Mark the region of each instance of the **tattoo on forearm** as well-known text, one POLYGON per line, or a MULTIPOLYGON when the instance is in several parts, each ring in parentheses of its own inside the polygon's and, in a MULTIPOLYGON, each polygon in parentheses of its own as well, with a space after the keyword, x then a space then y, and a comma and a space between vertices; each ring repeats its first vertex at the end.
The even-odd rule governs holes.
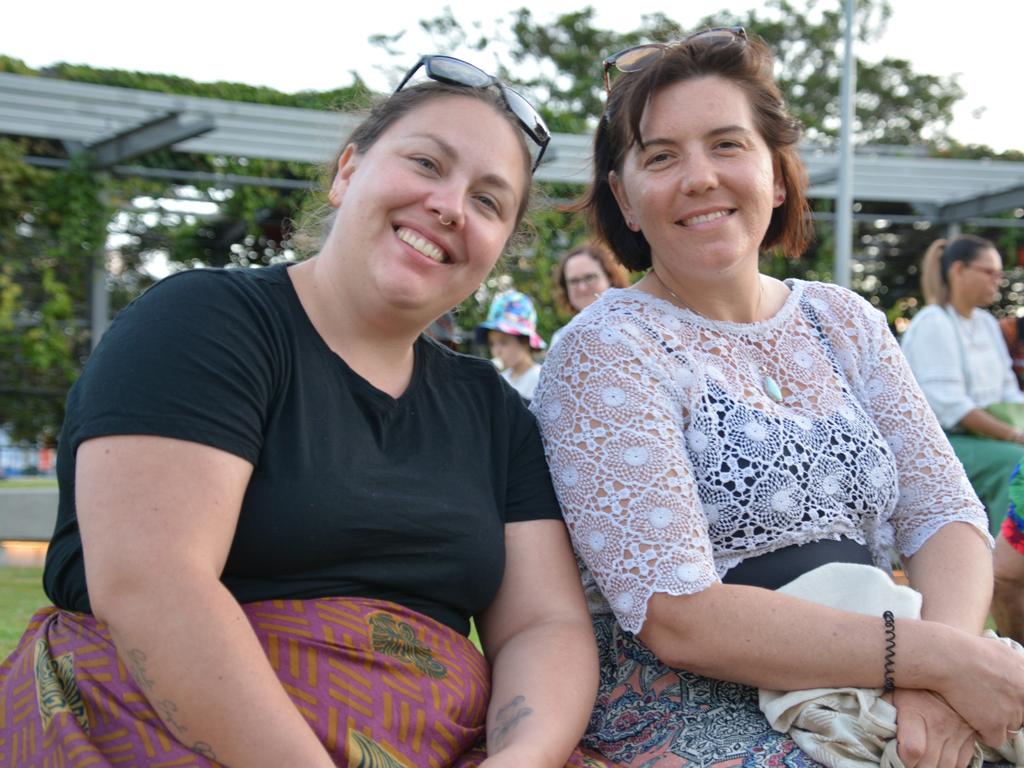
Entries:
POLYGON ((533 709, 525 705, 525 696, 518 695, 497 712, 493 729, 488 738, 488 746, 489 752, 503 747, 506 739, 519 722, 533 713, 533 709))
POLYGON ((178 706, 172 701, 168 699, 164 699, 154 703, 163 721, 179 736, 188 731, 188 728, 177 721, 176 714, 178 710, 178 706))
POLYGON ((148 675, 146 671, 146 666, 147 656, 142 650, 136 648, 128 651, 126 655, 127 657, 129 671, 140 687, 147 692, 152 690, 155 682, 148 675))
MULTIPOLYGON (((147 656, 141 649, 135 648, 126 652, 128 669, 140 688, 144 690, 162 720, 179 738, 188 731, 188 727, 182 724, 178 719, 178 705, 173 701, 169 699, 156 700, 149 696, 153 691, 156 682, 147 673, 147 656)), ((216 756, 211 745, 202 741, 197 741, 189 748, 212 761, 217 762, 216 756)))
POLYGON ((191 749, 206 758, 215 762, 219 762, 212 748, 208 743, 199 741, 192 745, 191 749))

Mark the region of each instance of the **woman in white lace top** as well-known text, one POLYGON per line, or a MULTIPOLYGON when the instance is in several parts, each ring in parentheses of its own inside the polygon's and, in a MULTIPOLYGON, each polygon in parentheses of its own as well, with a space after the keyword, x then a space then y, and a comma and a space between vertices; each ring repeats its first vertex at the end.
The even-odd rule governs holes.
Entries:
POLYGON ((758 273, 759 252, 774 248, 796 256, 809 240, 805 174, 796 149, 800 126, 785 112, 766 45, 737 28, 707 31, 673 44, 640 46, 609 57, 604 64, 610 96, 595 138, 593 185, 581 206, 625 267, 648 272, 632 289, 612 290, 582 312, 549 355, 534 402, 555 484, 581 562, 601 653, 601 687, 587 743, 623 765, 665 768, 745 761, 747 765, 812 764, 788 738, 772 730, 757 708, 754 686, 783 689, 894 684, 901 756, 908 765, 964 766, 977 735, 998 744, 1024 719, 1024 664, 1000 645, 980 638, 991 592, 991 542, 982 510, 879 311, 845 288, 795 280, 782 282, 758 273), (835 560, 871 563, 886 569, 894 547, 924 600, 923 621, 897 620, 895 664, 884 666, 884 619, 819 606, 771 591, 805 570, 835 560))

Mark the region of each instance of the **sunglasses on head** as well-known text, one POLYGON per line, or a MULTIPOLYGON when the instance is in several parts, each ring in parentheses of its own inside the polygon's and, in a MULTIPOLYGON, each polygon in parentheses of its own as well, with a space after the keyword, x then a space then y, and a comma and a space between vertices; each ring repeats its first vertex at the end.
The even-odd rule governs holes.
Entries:
POLYGON ((430 55, 422 57, 406 74, 393 93, 398 93, 406 86, 414 74, 422 67, 431 79, 445 84, 475 88, 497 87, 508 109, 517 120, 523 130, 540 148, 531 168, 534 172, 539 165, 551 138, 551 134, 540 114, 522 95, 474 65, 456 58, 444 55, 430 55))
POLYGON ((606 93, 611 91, 611 71, 613 67, 621 73, 634 73, 644 69, 661 58, 668 49, 680 45, 698 42, 710 44, 741 42, 745 44, 747 37, 744 27, 739 26, 706 29, 692 34, 678 41, 670 43, 651 43, 638 45, 622 50, 607 57, 603 63, 603 74, 606 93))

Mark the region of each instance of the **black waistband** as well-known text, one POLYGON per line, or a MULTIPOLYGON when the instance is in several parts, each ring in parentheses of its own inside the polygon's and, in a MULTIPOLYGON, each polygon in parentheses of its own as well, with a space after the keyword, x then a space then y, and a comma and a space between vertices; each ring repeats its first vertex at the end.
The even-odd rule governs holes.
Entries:
POLYGON ((731 584, 742 584, 772 589, 776 589, 803 574, 821 565, 832 562, 854 563, 872 565, 873 561, 867 546, 844 537, 839 540, 822 540, 801 545, 793 545, 768 553, 749 558, 727 572, 721 581, 731 584))

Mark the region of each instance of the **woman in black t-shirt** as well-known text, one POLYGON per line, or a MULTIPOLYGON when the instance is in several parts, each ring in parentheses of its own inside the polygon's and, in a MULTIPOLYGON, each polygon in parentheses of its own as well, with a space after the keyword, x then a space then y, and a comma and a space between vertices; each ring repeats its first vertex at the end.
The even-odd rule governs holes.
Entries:
POLYGON ((61 509, 43 580, 57 607, 40 611, 0 678, 7 713, 25 708, 25 691, 36 693, 25 714, 0 723, 0 741, 33 765, 90 756, 96 765, 167 763, 247 766, 403 765, 516 766, 609 765, 575 751, 596 692, 596 650, 573 558, 553 494, 533 417, 487 362, 458 355, 420 336, 433 320, 471 294, 494 266, 527 209, 531 175, 549 139, 544 122, 521 96, 466 62, 435 55, 421 60, 390 98, 372 111, 340 153, 328 194, 332 220, 316 255, 291 267, 186 272, 161 282, 119 315, 70 394, 60 449, 61 509), (465 637, 471 616, 476 618, 487 661, 465 637), (421 66, 433 81, 403 87, 421 66), (539 147, 535 163, 523 134, 539 147))

